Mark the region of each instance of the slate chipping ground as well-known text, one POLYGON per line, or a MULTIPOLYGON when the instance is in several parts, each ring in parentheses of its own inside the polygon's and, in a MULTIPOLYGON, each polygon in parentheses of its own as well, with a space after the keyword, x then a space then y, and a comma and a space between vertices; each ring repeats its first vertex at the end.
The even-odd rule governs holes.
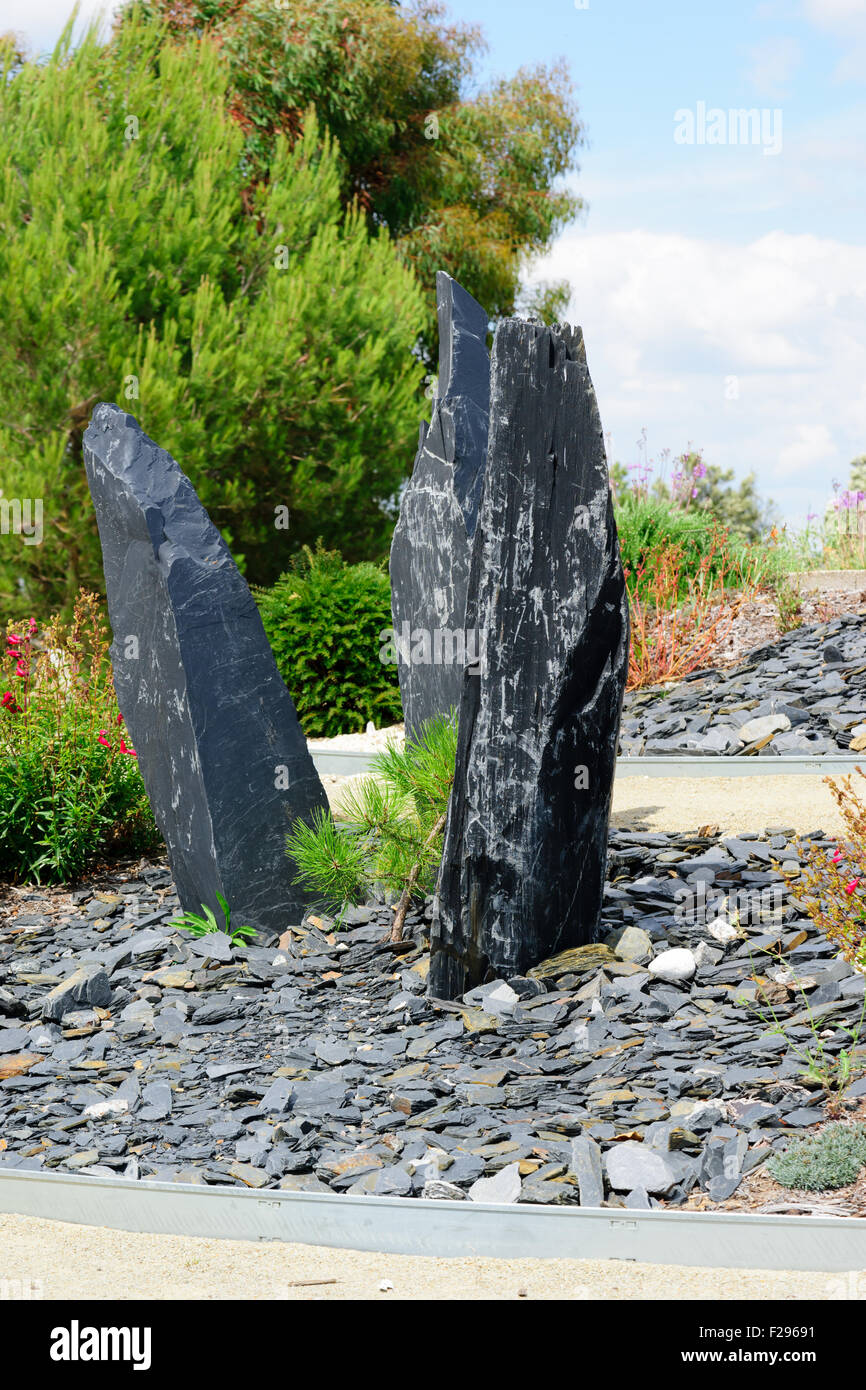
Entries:
MULTIPOLYGON (((808 1046, 813 1036, 796 976, 831 1053, 845 1044, 862 1011, 866 983, 800 915, 774 862, 791 870, 800 853, 789 827, 779 825, 760 835, 611 831, 602 941, 545 963, 528 977, 496 982, 447 1005, 425 997, 431 903, 408 917, 406 940, 398 951, 384 941, 391 913, 381 904, 354 909, 339 933, 329 919, 309 915, 272 945, 236 949, 221 935, 192 940, 167 925, 179 908, 166 866, 155 863, 119 865, 76 890, 6 888, 0 906, 0 1165, 21 1169, 307 1191, 636 1207, 733 1202, 771 1152, 824 1120, 824 1093, 801 1084, 802 1062, 783 1037, 772 1034, 743 997, 755 998, 754 967, 771 983, 775 1010, 794 1045, 808 1046), (732 899, 740 909, 740 927, 725 922, 732 899), (786 960, 781 972, 768 952, 780 948, 786 960), (707 903, 690 921, 689 906, 707 903)), ((845 681, 855 682, 857 632, 844 620, 819 631, 812 646, 838 640, 845 681)), ((804 839, 829 848, 835 841, 817 829, 804 839)), ((863 1079, 849 1093, 856 1106, 866 1094, 863 1079)), ((760 679, 779 684, 785 673, 770 669, 760 679)))
POLYGON ((825 623, 801 627, 750 653, 734 670, 694 672, 670 692, 658 687, 629 692, 625 698, 620 738, 621 756, 722 756, 732 754, 766 756, 844 756, 866 726, 866 632, 862 616, 846 615, 825 623))
MULTIPOLYGON (((383 943, 389 912, 357 908, 339 935, 307 920, 276 947, 230 950, 228 943, 185 940, 166 926, 176 909, 167 871, 155 865, 78 892, 74 914, 51 915, 49 893, 16 896, 16 912, 1 934, 0 1118, 7 1167, 288 1189, 598 1205, 604 1164, 610 1199, 634 1206, 684 1202, 696 1187, 718 1202, 734 1194, 742 1178, 793 1132, 804 1132, 823 1119, 822 1094, 799 1086, 800 1061, 749 1009, 737 1003, 762 948, 780 943, 792 968, 806 983, 814 1016, 836 1030, 828 1047, 840 1047, 863 1006, 864 981, 786 903, 746 926, 744 940, 721 928, 674 921, 675 893, 700 880, 724 891, 780 887, 767 859, 795 855, 786 835, 727 838, 614 832, 604 921, 619 945, 579 948, 536 978, 485 988, 447 1009, 424 998, 426 914, 413 914, 404 950, 397 954, 383 943), (655 977, 645 963, 673 949, 680 953, 655 977)), ((811 1036, 797 992, 779 983, 777 1012, 800 1043, 811 1036)))

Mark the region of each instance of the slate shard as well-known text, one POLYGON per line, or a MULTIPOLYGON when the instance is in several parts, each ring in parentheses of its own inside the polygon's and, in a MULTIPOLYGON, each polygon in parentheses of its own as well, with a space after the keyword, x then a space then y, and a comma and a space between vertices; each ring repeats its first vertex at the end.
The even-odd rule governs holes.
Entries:
POLYGON ((233 925, 249 925, 268 935, 299 919, 307 900, 292 882, 294 867, 285 852, 285 836, 297 817, 310 823, 314 810, 328 807, 289 693, 279 674, 254 601, 225 544, 176 461, 144 434, 134 419, 113 404, 98 404, 84 437, 84 461, 101 539, 109 614, 114 637, 111 653, 118 703, 131 738, 184 910, 198 912, 206 904, 222 919, 216 895, 219 890, 231 908, 233 925))
POLYGON ((467 631, 464 619, 472 541, 476 528, 486 456, 490 382, 487 346, 488 316, 481 306, 446 273, 436 274, 440 344, 438 385, 429 428, 422 422, 413 473, 404 494, 390 554, 392 614, 400 687, 407 733, 417 732, 424 721, 458 706, 465 667, 477 668, 483 659, 477 632, 467 631))
POLYGON ((488 460, 469 577, 466 623, 486 632, 486 661, 479 677, 464 676, 459 713, 458 750, 431 941, 430 994, 453 999, 486 979, 523 975, 540 960, 598 939, 605 868, 608 823, 621 709, 627 671, 629 628, 627 596, 614 521, 602 429, 580 329, 554 328, 512 319, 499 323, 494 341, 488 460))

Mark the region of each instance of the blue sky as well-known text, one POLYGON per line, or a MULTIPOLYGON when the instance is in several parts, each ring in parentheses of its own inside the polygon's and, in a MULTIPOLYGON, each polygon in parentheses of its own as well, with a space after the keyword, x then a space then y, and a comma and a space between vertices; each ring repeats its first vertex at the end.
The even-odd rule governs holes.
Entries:
MULTIPOLYGON (((529 279, 567 278, 574 287, 569 316, 582 325, 611 452, 624 463, 637 459, 636 441, 646 427, 650 454, 701 446, 707 459, 742 474, 751 470, 791 523, 822 510, 835 478, 845 485, 850 460, 866 447, 866 0, 661 0, 652 6, 644 0, 450 0, 452 17, 482 26, 490 47, 482 63, 485 78, 513 72, 519 65, 568 60, 587 137, 572 183, 589 204, 585 213, 527 273, 529 279), (727 113, 753 109, 764 115, 756 143, 744 143, 727 113), (725 117, 725 143, 698 140, 700 107, 710 123, 725 117), (695 123, 694 143, 677 143, 675 129, 688 136, 686 111, 695 123)), ((59 0, 0 0, 0 27, 22 30, 39 50, 54 43, 70 7, 59 0)), ((85 15, 103 6, 84 0, 85 15)))

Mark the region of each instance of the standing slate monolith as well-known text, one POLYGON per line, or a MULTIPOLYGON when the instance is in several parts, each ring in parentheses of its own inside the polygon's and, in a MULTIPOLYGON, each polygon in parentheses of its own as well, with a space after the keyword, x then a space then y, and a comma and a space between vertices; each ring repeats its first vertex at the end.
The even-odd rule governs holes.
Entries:
POLYGON ((268 935, 299 919, 306 900, 292 881, 294 866, 285 854, 285 836, 297 817, 309 822, 314 810, 328 805, 289 694, 279 674, 254 601, 225 544, 176 461, 144 434, 134 419, 113 404, 98 404, 84 437, 84 459, 101 539, 109 614, 114 636, 111 653, 118 703, 133 744, 157 824, 163 835, 183 910, 198 912, 207 904, 222 921, 217 891, 228 901, 234 926, 249 925, 268 935))
POLYGON ((400 687, 407 735, 417 731, 424 721, 459 704, 464 667, 477 667, 483 659, 480 634, 466 629, 465 616, 468 574, 486 459, 490 379, 487 346, 488 318, 481 306, 446 273, 437 273, 437 302, 440 345, 438 386, 428 429, 422 422, 413 473, 402 500, 390 556, 392 612, 400 687))
POLYGON ((480 677, 463 681, 455 781, 450 802, 431 946, 430 994, 451 999, 489 978, 515 976, 559 951, 597 939, 604 882, 608 820, 628 650, 628 605, 612 509, 602 429, 580 329, 555 329, 513 319, 500 322, 494 339, 488 460, 469 577, 466 623, 487 631, 486 660, 480 677))

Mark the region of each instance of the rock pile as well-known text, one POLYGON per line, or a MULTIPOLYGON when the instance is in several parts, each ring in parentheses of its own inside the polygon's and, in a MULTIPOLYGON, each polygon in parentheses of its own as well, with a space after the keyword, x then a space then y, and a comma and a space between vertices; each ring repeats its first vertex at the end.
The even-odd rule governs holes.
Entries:
POLYGON ((52 917, 50 891, 7 894, 0 949, 0 1164, 25 1169, 302 1191, 636 1207, 683 1203, 696 1189, 721 1202, 780 1144, 823 1119, 823 1094, 803 1085, 798 1051, 813 1039, 802 992, 831 1054, 843 1046, 863 1007, 864 982, 798 914, 774 861, 794 873, 799 852, 785 827, 773 827, 761 838, 611 832, 602 942, 567 951, 520 977, 491 981, 452 1003, 426 998, 430 909, 409 915, 406 943, 396 950, 383 941, 391 913, 376 904, 351 911, 345 931, 311 915, 272 945, 235 949, 224 935, 193 940, 168 928, 178 905, 166 867, 141 865, 74 893, 71 909, 52 917), (771 1008, 791 1041, 772 1031, 771 1008))
POLYGON ((712 670, 697 671, 672 689, 655 687, 627 693, 624 701, 619 756, 712 756, 738 754, 765 756, 837 756, 866 748, 866 631, 862 617, 850 614, 827 623, 798 628, 773 643, 753 651, 737 668, 723 672, 712 670))

